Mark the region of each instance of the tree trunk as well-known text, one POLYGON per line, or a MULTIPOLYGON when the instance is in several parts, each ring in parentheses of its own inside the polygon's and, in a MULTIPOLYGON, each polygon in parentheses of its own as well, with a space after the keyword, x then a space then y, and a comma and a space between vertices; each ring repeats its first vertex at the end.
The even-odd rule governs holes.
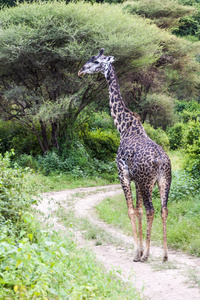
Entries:
POLYGON ((51 130, 52 142, 53 147, 57 148, 58 150, 59 146, 57 138, 57 121, 53 121, 55 122, 51 122, 52 132, 51 130))
POLYGON ((49 147, 48 142, 46 131, 46 127, 43 121, 41 120, 40 119, 41 131, 42 135, 42 139, 43 149, 44 153, 47 153, 49 151, 49 147))

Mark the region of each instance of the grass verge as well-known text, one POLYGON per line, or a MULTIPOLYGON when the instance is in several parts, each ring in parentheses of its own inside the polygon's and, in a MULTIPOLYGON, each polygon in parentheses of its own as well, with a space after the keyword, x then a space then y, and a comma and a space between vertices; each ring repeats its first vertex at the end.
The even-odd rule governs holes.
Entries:
POLYGON ((84 187, 91 187, 100 186, 119 183, 119 181, 111 182, 108 180, 101 178, 95 177, 75 178, 72 176, 63 173, 59 174, 52 175, 46 176, 40 173, 37 173, 30 179, 32 184, 37 184, 38 192, 46 192, 57 191, 67 189, 72 189, 84 187))

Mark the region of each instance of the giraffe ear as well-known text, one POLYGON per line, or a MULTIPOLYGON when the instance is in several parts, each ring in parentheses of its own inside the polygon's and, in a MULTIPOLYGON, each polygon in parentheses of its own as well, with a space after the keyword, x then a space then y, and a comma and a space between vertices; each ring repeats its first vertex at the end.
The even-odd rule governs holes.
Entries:
POLYGON ((103 55, 104 49, 105 48, 102 48, 99 53, 99 56, 103 55))

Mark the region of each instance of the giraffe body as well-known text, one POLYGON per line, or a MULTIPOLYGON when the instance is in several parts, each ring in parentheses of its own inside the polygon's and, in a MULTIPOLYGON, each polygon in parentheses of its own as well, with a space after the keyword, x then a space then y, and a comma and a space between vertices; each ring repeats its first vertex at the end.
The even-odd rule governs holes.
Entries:
POLYGON ((107 57, 103 55, 103 48, 98 55, 91 58, 83 67, 79 72, 79 76, 87 73, 90 74, 101 72, 105 75, 108 84, 111 113, 115 124, 120 134, 120 143, 116 158, 119 176, 120 181, 127 201, 128 213, 131 223, 134 240, 134 261, 144 261, 148 258, 150 250, 150 237, 154 214, 154 210, 151 196, 154 185, 157 183, 159 188, 161 200, 161 215, 163 223, 163 261, 168 260, 167 247, 166 223, 168 212, 167 205, 168 197, 171 181, 171 164, 169 159, 162 147, 158 145, 148 137, 137 114, 132 112, 126 108, 121 96, 119 86, 114 67, 112 65, 113 57, 107 57), (143 205, 144 203, 147 219, 146 249, 143 254, 142 227, 143 205), (135 181, 136 193, 136 208, 133 203, 131 187, 131 181, 135 181), (136 223, 136 218, 138 219, 139 241, 138 239, 136 223))

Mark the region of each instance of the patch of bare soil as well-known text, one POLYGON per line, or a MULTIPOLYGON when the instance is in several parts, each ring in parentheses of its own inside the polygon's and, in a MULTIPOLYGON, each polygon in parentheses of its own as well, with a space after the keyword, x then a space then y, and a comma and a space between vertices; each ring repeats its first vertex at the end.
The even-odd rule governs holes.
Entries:
MULTIPOLYGON (((43 198, 38 206, 38 210, 42 212, 45 218, 49 220, 55 230, 65 230, 65 228, 59 221, 55 214, 59 206, 66 209, 73 208, 76 216, 86 218, 94 224, 110 234, 115 238, 121 240, 120 248, 109 243, 96 246, 94 242, 85 242, 95 254, 98 259, 102 262, 107 270, 114 268, 118 270, 120 275, 124 281, 132 282, 135 287, 140 291, 142 296, 146 299, 161 300, 169 299, 172 300, 195 300, 200 299, 200 290, 196 282, 199 282, 200 268, 200 259, 188 256, 180 252, 169 251, 169 262, 162 264, 162 247, 151 246, 151 254, 148 263, 137 262, 133 262, 133 239, 125 235, 118 229, 113 228, 104 222, 98 220, 93 208, 104 199, 118 194, 122 191, 119 185, 87 188, 83 188, 43 194, 43 198)), ((78 242, 82 245, 84 241, 80 231, 76 235, 78 242)))

